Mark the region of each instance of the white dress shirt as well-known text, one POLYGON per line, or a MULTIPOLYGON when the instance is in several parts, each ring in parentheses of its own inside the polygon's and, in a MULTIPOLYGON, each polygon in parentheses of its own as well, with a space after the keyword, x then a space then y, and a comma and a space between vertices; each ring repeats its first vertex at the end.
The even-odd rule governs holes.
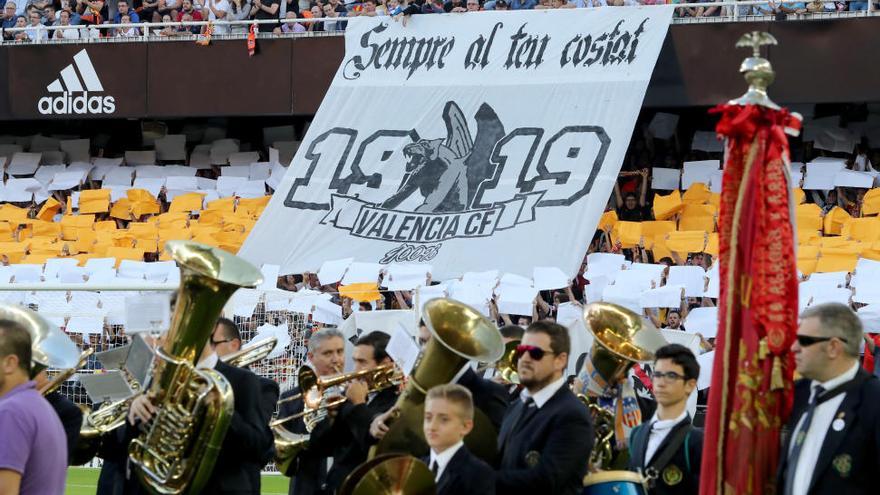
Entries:
POLYGON ((531 397, 536 405, 539 409, 561 388, 566 384, 566 377, 564 375, 557 380, 549 384, 539 391, 534 394, 530 394, 528 390, 524 388, 520 395, 521 400, 526 401, 527 398, 531 397))
MULTIPOLYGON (((841 393, 817 406, 802 445, 797 464, 788 468, 796 468, 791 495, 806 495, 813 476, 814 469, 820 453, 827 432, 835 418, 836 413, 845 398, 846 393, 841 393)), ((829 391, 853 379, 859 370, 859 365, 857 361, 851 369, 835 378, 823 383, 812 381, 810 400, 812 400, 816 385, 821 385, 825 391, 829 391)), ((803 413, 791 435, 795 435, 799 430, 804 419, 803 413)), ((789 455, 794 445, 794 438, 790 443, 789 455)), ((844 418, 845 422, 853 418, 844 418)))
POLYGON ((649 435, 644 461, 646 467, 649 464, 659 447, 673 428, 682 421, 687 418, 687 408, 677 418, 670 420, 660 420, 656 415, 651 419, 649 435))
POLYGON ((212 353, 203 359, 204 360, 199 361, 196 367, 199 369, 214 369, 219 361, 219 358, 216 352, 212 352, 212 353))
POLYGON ((435 482, 439 482, 440 479, 446 467, 459 449, 464 445, 462 440, 448 448, 443 453, 438 454, 432 449, 431 451, 429 469, 436 463, 438 468, 435 477, 435 482))

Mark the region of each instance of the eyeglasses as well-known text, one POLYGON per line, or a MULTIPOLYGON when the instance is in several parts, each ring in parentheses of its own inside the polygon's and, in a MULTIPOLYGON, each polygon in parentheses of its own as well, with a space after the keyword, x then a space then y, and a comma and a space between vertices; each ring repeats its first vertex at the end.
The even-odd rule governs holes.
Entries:
POLYGON ((835 336, 829 337, 822 337, 802 335, 797 335, 796 339, 798 343, 801 347, 808 347, 817 343, 829 341, 833 339, 837 339, 847 344, 847 339, 840 337, 835 336))
POLYGON ((657 380, 663 379, 667 379, 673 381, 680 379, 685 380, 686 378, 685 376, 672 371, 666 372, 654 371, 651 375, 652 379, 657 380))
POLYGON ((515 360, 519 360, 523 355, 523 354, 528 353, 531 358, 536 361, 542 360, 544 356, 548 354, 551 355, 555 354, 554 352, 545 350, 539 347, 530 345, 518 345, 515 349, 515 360))

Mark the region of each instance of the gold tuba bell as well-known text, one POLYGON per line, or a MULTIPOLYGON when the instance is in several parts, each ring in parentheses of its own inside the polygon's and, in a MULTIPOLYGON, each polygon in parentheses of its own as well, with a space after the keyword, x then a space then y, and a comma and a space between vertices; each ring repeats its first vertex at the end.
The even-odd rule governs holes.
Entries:
POLYGON ((595 339, 589 354, 595 369, 607 383, 614 383, 625 377, 631 368, 637 363, 649 362, 653 360, 655 351, 667 343, 661 333, 651 325, 645 323, 641 316, 628 309, 618 305, 609 303, 592 303, 585 307, 583 316, 587 327, 595 339))
POLYGON ((222 250, 191 241, 168 241, 165 246, 182 271, 180 287, 170 327, 162 347, 156 350, 157 360, 152 373, 152 383, 147 393, 158 410, 145 432, 130 443, 129 456, 139 480, 153 494, 198 494, 211 474, 232 416, 234 400, 231 387, 220 373, 212 369, 197 369, 196 364, 213 330, 224 305, 239 287, 254 287, 263 281, 258 269, 246 261, 222 250))
MULTIPOLYGON (((497 361, 504 353, 504 344, 500 333, 496 326, 478 311, 463 303, 450 299, 439 298, 428 301, 423 308, 423 318, 432 336, 425 348, 395 406, 396 416, 387 433, 371 452, 371 456, 387 453, 407 453, 419 456, 427 452, 422 426, 424 410, 424 402, 428 390, 434 386, 450 382, 461 369, 471 360, 487 363, 497 361)), ((480 412, 476 411, 474 430, 464 439, 469 449, 482 458, 493 458, 496 450, 496 433, 490 421, 480 412)))
POLYGON ((63 370, 77 368, 80 356, 80 352, 76 346, 62 330, 35 312, 17 305, 0 304, 0 319, 10 321, 19 325, 30 334, 32 351, 31 368, 31 379, 47 368, 63 370))

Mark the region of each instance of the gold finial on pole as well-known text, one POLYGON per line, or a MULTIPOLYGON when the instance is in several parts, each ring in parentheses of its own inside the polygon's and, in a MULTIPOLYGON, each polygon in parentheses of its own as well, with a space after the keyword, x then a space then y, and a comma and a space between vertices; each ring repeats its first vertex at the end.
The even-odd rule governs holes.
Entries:
POLYGON ((760 56, 760 47, 767 45, 776 45, 777 41, 774 36, 766 32, 753 31, 742 36, 736 43, 736 48, 752 48, 752 56, 745 59, 740 66, 740 71, 749 85, 748 91, 740 98, 730 101, 731 104, 744 105, 758 105, 773 109, 781 109, 767 96, 767 88, 775 80, 775 74, 769 61, 760 56))

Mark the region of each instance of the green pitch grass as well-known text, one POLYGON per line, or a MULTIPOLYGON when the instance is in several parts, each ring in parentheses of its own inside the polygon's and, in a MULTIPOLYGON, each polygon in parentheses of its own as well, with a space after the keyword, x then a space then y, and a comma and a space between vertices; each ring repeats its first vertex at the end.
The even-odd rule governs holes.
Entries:
MULTIPOLYGON (((98 477, 100 469, 96 468, 90 468, 70 467, 68 471, 65 495, 94 495, 96 491, 98 477)), ((261 495, 286 495, 288 491, 289 478, 279 475, 263 475, 261 483, 261 495)))

